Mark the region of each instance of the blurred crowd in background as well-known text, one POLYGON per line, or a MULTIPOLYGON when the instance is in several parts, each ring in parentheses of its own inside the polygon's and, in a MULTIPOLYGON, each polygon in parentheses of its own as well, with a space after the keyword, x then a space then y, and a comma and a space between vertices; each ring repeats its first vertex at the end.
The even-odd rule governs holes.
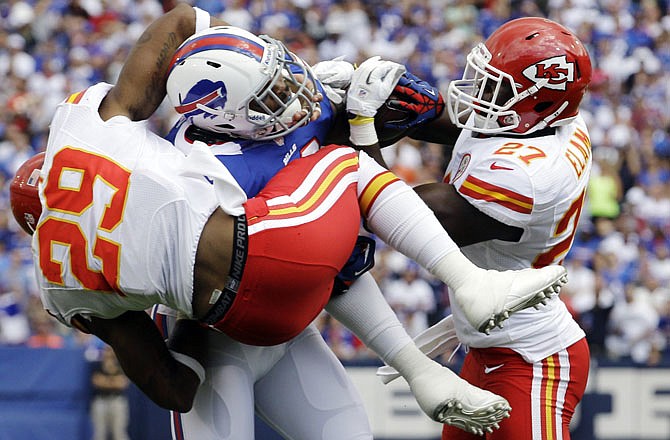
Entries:
MULTIPOLYGON (((460 78, 468 51, 506 21, 522 16, 546 16, 575 31, 590 52, 594 66, 593 81, 581 109, 590 128, 594 165, 588 195, 573 248, 565 260, 570 281, 560 294, 587 333, 593 355, 630 360, 641 365, 657 365, 670 356, 670 0, 279 0, 197 0, 188 2, 241 27, 278 38, 311 64, 340 56, 355 63, 375 54, 405 64, 411 72, 445 90, 449 80, 460 78)), ((33 272, 29 237, 15 224, 9 208, 8 187, 18 165, 45 147, 49 121, 57 104, 70 95, 100 81, 114 83, 130 48, 149 23, 174 4, 155 0, 3 0, 0 5, 0 138, 0 320, 0 344, 51 347, 84 346, 92 361, 100 357, 102 345, 98 340, 63 327, 42 310, 33 272)), ((386 297, 413 336, 450 313, 445 287, 412 262, 380 243, 374 273, 386 297)), ((412 185, 441 179, 449 156, 439 145, 405 140, 383 151, 388 162, 396 173, 412 185)), ((324 335, 341 359, 366 359, 372 356, 347 330, 325 314, 318 318, 324 335)), ((154 130, 164 135, 176 118, 166 102, 150 120, 154 130)))

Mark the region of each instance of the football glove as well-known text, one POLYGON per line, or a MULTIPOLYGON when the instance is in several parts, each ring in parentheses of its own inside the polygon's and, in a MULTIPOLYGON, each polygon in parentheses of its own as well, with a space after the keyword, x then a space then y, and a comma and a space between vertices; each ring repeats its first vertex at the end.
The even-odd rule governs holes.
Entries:
POLYGON ((346 96, 346 88, 350 85, 354 70, 354 66, 350 63, 344 60, 342 56, 334 59, 320 62, 312 66, 312 71, 316 78, 322 85, 329 100, 335 104, 341 104, 346 96))
POLYGON ((351 82, 354 71, 354 66, 342 57, 338 57, 331 60, 323 61, 316 64, 312 67, 312 71, 318 80, 323 84, 342 89, 348 87, 351 82))
POLYGON ((354 71, 349 89, 347 93, 347 99, 346 108, 348 113, 358 116, 369 117, 373 117, 377 114, 377 109, 384 104, 391 94, 399 79, 406 69, 403 65, 391 61, 383 60, 378 56, 369 58, 365 61, 354 71))
POLYGON ((371 269, 374 265, 375 243, 374 239, 366 236, 358 236, 357 241, 351 255, 338 275, 336 275, 332 293, 333 297, 347 292, 352 283, 363 274, 371 269))
POLYGON ((389 108, 405 112, 407 116, 397 121, 389 121, 384 124, 385 127, 399 129, 406 129, 415 127, 429 122, 439 117, 444 110, 445 106, 444 100, 437 88, 432 86, 427 82, 417 77, 409 72, 405 72, 400 78, 396 86, 393 91, 394 98, 390 100, 387 104, 389 108))

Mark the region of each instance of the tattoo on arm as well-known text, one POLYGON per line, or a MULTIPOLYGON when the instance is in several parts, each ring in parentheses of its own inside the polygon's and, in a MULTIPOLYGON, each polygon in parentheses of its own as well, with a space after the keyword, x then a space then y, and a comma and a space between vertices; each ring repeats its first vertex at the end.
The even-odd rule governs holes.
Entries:
POLYGON ((168 39, 164 44, 156 60, 156 64, 152 80, 154 80, 153 84, 162 84, 165 79, 169 65, 168 64, 179 45, 177 37, 174 32, 168 33, 168 39))
MULTIPOLYGON (((137 103, 139 108, 136 108, 134 114, 142 113, 147 108, 157 108, 160 104, 166 95, 165 88, 166 75, 169 67, 169 63, 172 57, 179 45, 180 41, 174 32, 170 32, 167 36, 154 62, 150 79, 150 83, 152 86, 144 88, 144 98, 142 103, 137 103)), ((151 32, 145 32, 139 40, 137 45, 147 44, 154 39, 151 32)), ((143 119, 149 115, 144 115, 139 119, 143 119)))

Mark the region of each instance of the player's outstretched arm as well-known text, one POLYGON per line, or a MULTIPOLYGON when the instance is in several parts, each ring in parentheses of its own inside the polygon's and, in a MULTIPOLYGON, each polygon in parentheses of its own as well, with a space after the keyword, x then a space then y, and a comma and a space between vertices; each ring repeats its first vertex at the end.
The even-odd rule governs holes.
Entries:
POLYGON ((441 182, 434 182, 413 187, 416 192, 431 209, 449 235, 459 247, 493 239, 517 242, 520 238, 524 231, 520 228, 504 224, 485 214, 469 203, 460 195, 452 185, 441 182))
POLYGON ((449 118, 447 112, 443 112, 440 116, 433 120, 415 128, 409 135, 412 139, 428 142, 440 144, 449 151, 452 149, 459 135, 461 130, 454 125, 449 118))
POLYGON ((150 24, 134 45, 123 67, 117 82, 103 101, 99 110, 101 117, 105 120, 117 115, 126 116, 132 120, 145 120, 158 108, 166 95, 165 83, 170 62, 177 48, 196 31, 196 25, 204 28, 217 25, 227 25, 224 21, 211 17, 204 10, 196 13, 196 9, 184 3, 180 4, 150 24))
POLYGON ((147 313, 140 311, 129 311, 113 319, 104 319, 93 317, 84 324, 85 328, 112 347, 125 373, 150 399, 163 408, 181 412, 190 411, 198 387, 204 378, 204 370, 200 363, 203 359, 209 330, 186 321, 185 325, 180 325, 184 320, 179 321, 168 344, 175 350, 169 350, 158 329, 147 313), (191 341, 188 354, 184 348, 184 344, 177 342, 178 348, 173 343, 173 338, 191 341))

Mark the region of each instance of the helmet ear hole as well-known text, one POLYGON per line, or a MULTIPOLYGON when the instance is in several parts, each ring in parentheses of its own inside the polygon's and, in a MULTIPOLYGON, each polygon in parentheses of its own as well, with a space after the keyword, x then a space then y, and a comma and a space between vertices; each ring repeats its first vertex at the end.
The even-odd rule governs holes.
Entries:
POLYGON ((553 103, 554 102, 546 101, 545 102, 541 102, 535 105, 534 108, 533 108, 535 112, 539 113, 543 112, 549 108, 553 103))

